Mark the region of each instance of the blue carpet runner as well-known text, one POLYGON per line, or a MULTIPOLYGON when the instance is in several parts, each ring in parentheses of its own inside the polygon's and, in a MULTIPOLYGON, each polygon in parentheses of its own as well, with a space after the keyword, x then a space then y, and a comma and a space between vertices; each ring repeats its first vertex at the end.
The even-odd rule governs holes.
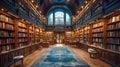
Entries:
POLYGON ((73 52, 71 48, 66 46, 62 47, 57 47, 53 46, 55 47, 49 47, 47 51, 41 56, 43 57, 39 57, 41 58, 37 60, 31 67, 90 67, 83 59, 82 61, 82 57, 81 59, 79 55, 78 57, 78 53, 77 55, 74 51, 73 52))

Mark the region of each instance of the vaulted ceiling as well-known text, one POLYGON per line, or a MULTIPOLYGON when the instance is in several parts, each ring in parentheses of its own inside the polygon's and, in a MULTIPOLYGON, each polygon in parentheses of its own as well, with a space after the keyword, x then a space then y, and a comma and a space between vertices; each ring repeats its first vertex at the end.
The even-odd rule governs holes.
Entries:
POLYGON ((72 15, 74 15, 78 12, 76 11, 79 10, 81 6, 85 3, 86 0, 32 0, 34 3, 38 5, 39 10, 43 11, 42 12, 42 14, 46 15, 50 8, 55 7, 53 6, 57 6, 61 7, 66 6, 72 13, 72 15))

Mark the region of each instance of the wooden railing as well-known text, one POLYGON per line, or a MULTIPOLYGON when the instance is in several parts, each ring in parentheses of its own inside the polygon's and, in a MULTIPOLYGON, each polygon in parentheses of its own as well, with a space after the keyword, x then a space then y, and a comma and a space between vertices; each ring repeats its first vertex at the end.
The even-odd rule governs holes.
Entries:
POLYGON ((101 48, 89 45, 84 45, 86 44, 78 43, 80 44, 76 46, 78 46, 84 50, 87 51, 89 49, 87 48, 92 48, 96 50, 98 54, 97 55, 98 58, 110 64, 112 65, 110 66, 116 67, 120 67, 120 52, 112 50, 101 48))
POLYGON ((26 56, 30 54, 38 49, 39 49, 40 43, 38 43, 36 44, 27 46, 13 50, 3 53, 0 54, 0 67, 8 67, 14 63, 13 58, 13 57, 21 55, 26 56))

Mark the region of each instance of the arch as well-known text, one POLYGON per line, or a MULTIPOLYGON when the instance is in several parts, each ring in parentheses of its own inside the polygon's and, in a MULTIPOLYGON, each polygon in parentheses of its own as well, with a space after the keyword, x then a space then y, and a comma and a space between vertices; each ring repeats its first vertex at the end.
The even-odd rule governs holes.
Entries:
POLYGON ((67 25, 68 26, 69 25, 70 27, 72 18, 71 16, 72 16, 70 12, 68 10, 60 8, 56 8, 50 11, 49 12, 47 16, 48 21, 48 25, 67 25))

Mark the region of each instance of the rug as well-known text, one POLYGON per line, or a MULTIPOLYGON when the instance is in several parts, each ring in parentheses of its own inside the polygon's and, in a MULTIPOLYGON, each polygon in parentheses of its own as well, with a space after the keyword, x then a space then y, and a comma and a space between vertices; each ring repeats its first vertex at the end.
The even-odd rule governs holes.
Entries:
POLYGON ((53 47, 49 47, 47 51, 45 52, 44 53, 31 67, 91 67, 81 58, 80 57, 80 56, 73 51, 70 47, 64 46, 60 47, 52 46, 53 47))

